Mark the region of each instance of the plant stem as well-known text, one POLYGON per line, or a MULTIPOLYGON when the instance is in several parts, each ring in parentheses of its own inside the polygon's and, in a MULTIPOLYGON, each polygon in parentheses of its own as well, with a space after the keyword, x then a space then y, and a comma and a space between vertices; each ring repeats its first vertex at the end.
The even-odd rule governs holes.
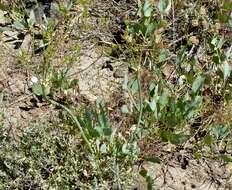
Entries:
POLYGON ((79 130, 81 134, 82 139, 84 140, 88 147, 91 153, 94 155, 94 151, 92 147, 91 148, 91 144, 90 142, 86 136, 85 133, 82 128, 77 118, 72 112, 71 110, 64 105, 61 104, 57 102, 46 97, 47 102, 48 101, 52 104, 62 108, 63 109, 68 113, 75 124, 79 130))
POLYGON ((138 129, 140 126, 140 122, 141 124, 143 110, 142 97, 142 92, 140 80, 140 69, 138 69, 137 74, 138 87, 139 91, 139 106, 140 104, 139 109, 139 117, 137 125, 138 129))

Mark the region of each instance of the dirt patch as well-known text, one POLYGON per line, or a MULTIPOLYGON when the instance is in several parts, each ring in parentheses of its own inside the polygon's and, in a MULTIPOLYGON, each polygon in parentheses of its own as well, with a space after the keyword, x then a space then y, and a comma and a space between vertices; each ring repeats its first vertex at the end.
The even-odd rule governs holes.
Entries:
MULTIPOLYGON (((228 190, 232 188, 232 170, 231 163, 227 164, 221 160, 220 161, 218 157, 206 156, 207 155, 206 151, 200 159, 194 156, 195 155, 192 149, 186 149, 166 143, 157 141, 145 147, 143 145, 144 156, 145 160, 154 160, 152 161, 143 161, 137 166, 136 171, 140 171, 144 168, 147 172, 147 175, 151 177, 154 181, 154 189, 161 190, 191 190, 195 189, 200 190, 222 190, 226 189, 228 190)), ((147 186, 146 182, 143 177, 139 176, 135 181, 135 185, 134 189, 141 190, 146 190, 147 186)))
POLYGON ((86 49, 82 50, 84 55, 80 57, 80 60, 74 70, 74 72, 78 74, 76 75, 79 80, 79 85, 80 93, 86 97, 92 102, 94 102, 98 97, 106 101, 109 101, 109 98, 114 91, 120 84, 121 80, 114 77, 114 71, 116 67, 109 68, 105 68, 104 66, 109 60, 109 58, 103 56, 96 51, 97 50, 93 48, 91 49, 86 49))

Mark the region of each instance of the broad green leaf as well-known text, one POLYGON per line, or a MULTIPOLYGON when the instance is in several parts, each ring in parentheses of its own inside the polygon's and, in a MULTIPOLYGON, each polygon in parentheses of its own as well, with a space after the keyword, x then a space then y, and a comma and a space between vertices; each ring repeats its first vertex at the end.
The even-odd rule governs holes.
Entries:
POLYGON ((8 31, 12 31, 12 28, 8 27, 0 27, 0 32, 8 31))
POLYGON ((100 148, 100 152, 103 153, 107 153, 107 145, 105 143, 101 145, 100 148))
POLYGON ((131 90, 133 93, 138 92, 139 88, 139 85, 138 80, 135 79, 135 80, 130 81, 130 86, 131 90))
POLYGON ((151 0, 145 0, 145 2, 143 8, 143 12, 145 17, 149 17, 152 16, 153 9, 152 5, 151 0))
POLYGON ((231 72, 231 68, 228 62, 226 61, 225 60, 223 72, 224 76, 224 80, 227 80, 229 77, 231 72))
POLYGON ((128 109, 127 105, 123 105, 121 108, 121 112, 125 114, 129 113, 129 109, 128 109))
POLYGON ((154 22, 152 22, 147 26, 146 35, 146 36, 151 34, 155 31, 156 25, 154 22))
POLYGON ((153 189, 153 185, 154 181, 151 176, 148 175, 148 171, 145 169, 141 169, 143 170, 140 170, 139 174, 144 178, 145 178, 147 185, 146 189, 148 190, 152 190, 153 189))
POLYGON ((226 138, 229 134, 230 132, 228 127, 224 125, 219 125, 215 126, 211 131, 211 134, 217 139, 222 139, 226 138))
POLYGON ((170 10, 172 5, 171 0, 159 0, 157 5, 158 9, 159 10, 161 14, 168 14, 170 10))
POLYGON ((147 186, 147 190, 153 190, 153 185, 154 181, 151 176, 147 176, 146 178, 147 186))
POLYGON ((122 149, 122 153, 125 154, 129 154, 128 144, 127 146, 127 144, 123 144, 122 149))
POLYGON ((169 92, 168 90, 165 90, 159 98, 160 108, 161 109, 165 108, 167 106, 169 102, 169 95, 170 97, 169 92))
POLYGON ((167 58, 168 55, 166 50, 165 49, 161 49, 159 52, 159 62, 164 62, 167 58))
POLYGON ((35 95, 40 96, 43 94, 43 88, 41 84, 35 84, 32 86, 32 90, 35 95))
POLYGON ((220 38, 220 39, 217 44, 217 49, 221 49, 224 43, 225 43, 225 39, 224 38, 220 38))
POLYGON ((149 93, 151 97, 153 97, 155 92, 154 93, 156 86, 156 84, 152 82, 149 87, 149 93))
POLYGON ((131 34, 135 34, 139 32, 139 24, 137 23, 129 23, 127 26, 127 31, 131 34))
POLYGON ((211 42, 211 44, 215 46, 216 48, 216 46, 218 42, 218 41, 217 37, 214 37, 211 42))
POLYGON ((19 20, 15 20, 17 21, 14 21, 13 26, 15 28, 18 30, 24 30, 25 28, 24 24, 20 21, 19 20))
POLYGON ((149 104, 150 109, 153 111, 155 111, 157 108, 157 103, 155 98, 153 98, 153 99, 149 104))
POLYGON ((193 83, 192 88, 192 93, 195 94, 200 90, 205 80, 205 77, 201 76, 198 76, 193 83))

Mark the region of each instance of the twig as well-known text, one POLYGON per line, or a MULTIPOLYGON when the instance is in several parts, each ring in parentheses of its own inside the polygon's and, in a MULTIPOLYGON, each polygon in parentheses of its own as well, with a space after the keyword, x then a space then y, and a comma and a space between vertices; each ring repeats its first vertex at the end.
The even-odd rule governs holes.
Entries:
POLYGON ((187 35, 185 35, 174 41, 169 44, 168 47, 170 47, 184 39, 189 37, 193 35, 193 32, 187 35))

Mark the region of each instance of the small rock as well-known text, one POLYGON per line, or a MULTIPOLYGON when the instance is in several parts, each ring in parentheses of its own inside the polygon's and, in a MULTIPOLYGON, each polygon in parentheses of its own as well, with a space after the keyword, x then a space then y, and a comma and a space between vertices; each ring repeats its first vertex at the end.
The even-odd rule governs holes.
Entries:
POLYGON ((27 53, 31 52, 32 48, 31 49, 32 37, 30 34, 27 34, 24 39, 20 47, 21 52, 27 53))
POLYGON ((5 25, 7 22, 7 18, 6 20, 4 11, 0 10, 0 25, 5 25))

